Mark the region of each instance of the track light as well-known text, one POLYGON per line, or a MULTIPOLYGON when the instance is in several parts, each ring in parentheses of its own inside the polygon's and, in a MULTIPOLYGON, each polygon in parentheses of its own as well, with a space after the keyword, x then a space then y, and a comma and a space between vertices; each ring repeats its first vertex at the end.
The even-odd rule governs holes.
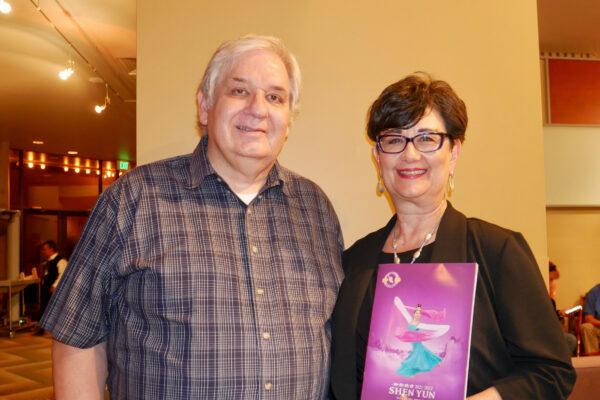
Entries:
POLYGON ((7 14, 11 12, 12 10, 11 4, 4 0, 0 0, 0 13, 7 14))
POLYGON ((62 70, 58 73, 59 78, 62 80, 66 80, 70 78, 73 74, 75 71, 75 62, 71 59, 70 58, 67 62, 66 68, 62 70))
POLYGON ((109 85, 105 84, 106 93, 105 95, 104 104, 100 105, 96 105, 94 108, 95 112, 99 114, 103 112, 110 104, 110 98, 108 92, 108 86, 109 85))

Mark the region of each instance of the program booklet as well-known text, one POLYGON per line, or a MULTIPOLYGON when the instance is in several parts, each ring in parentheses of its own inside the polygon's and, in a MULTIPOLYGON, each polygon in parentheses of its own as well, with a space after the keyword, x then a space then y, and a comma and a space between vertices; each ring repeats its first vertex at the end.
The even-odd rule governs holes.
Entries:
POLYGON ((366 357, 361 400, 420 400, 425 399, 448 400, 464 400, 466 395, 472 322, 477 275, 477 263, 438 263, 416 264, 379 264, 366 357))

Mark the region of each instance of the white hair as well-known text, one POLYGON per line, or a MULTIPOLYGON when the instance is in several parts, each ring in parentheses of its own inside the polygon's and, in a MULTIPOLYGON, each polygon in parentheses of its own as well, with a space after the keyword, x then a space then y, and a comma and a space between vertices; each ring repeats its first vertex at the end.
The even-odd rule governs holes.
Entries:
POLYGON ((299 66, 295 57, 290 53, 281 40, 275 37, 267 36, 247 35, 240 38, 222 43, 213 55, 206 69, 200 85, 199 90, 206 99, 209 108, 214 104, 215 89, 225 71, 241 56, 246 53, 257 50, 267 50, 272 52, 278 56, 285 66, 290 82, 290 97, 289 101, 291 113, 295 114, 298 108, 301 77, 299 66))

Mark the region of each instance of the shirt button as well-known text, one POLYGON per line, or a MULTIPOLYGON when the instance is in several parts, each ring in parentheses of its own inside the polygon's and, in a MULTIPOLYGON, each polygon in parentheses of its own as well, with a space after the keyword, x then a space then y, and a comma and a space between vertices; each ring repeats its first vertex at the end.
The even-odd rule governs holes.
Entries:
POLYGON ((264 293, 264 289, 260 288, 259 287, 256 291, 256 294, 259 295, 263 295, 264 293))
POLYGON ((258 250, 257 246, 253 245, 252 244, 251 249, 252 253, 256 254, 258 251, 258 250))
POLYGON ((265 390, 271 390, 273 386, 274 385, 270 382, 266 382, 264 385, 265 390))
POLYGON ((262 338, 267 340, 271 338, 271 336, 269 332, 263 332, 262 334, 262 338))

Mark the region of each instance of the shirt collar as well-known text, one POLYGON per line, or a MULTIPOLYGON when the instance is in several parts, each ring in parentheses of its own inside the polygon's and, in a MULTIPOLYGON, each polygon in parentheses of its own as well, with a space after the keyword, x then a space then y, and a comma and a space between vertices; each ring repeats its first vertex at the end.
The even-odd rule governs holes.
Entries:
MULTIPOLYGON (((189 189, 194 189, 201 185, 206 178, 211 175, 216 175, 216 172, 208 160, 207 154, 208 136, 204 134, 191 156, 191 160, 189 166, 189 178, 186 187, 189 189)), ((281 185, 283 191, 286 196, 295 196, 297 191, 292 182, 292 172, 281 166, 277 161, 268 175, 266 183, 261 192, 269 188, 281 185)))
POLYGON ((215 174, 215 172, 207 158, 207 146, 208 140, 207 135, 203 135, 191 156, 191 160, 189 166, 189 177, 187 187, 189 189, 193 189, 201 185, 205 178, 210 175, 215 174))

